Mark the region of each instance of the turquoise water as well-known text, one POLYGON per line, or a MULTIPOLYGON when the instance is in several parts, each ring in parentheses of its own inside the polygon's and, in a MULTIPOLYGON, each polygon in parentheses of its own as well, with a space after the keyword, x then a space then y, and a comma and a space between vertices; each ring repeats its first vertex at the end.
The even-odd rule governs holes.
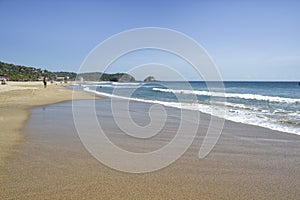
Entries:
POLYGON ((226 111, 226 116, 218 116, 232 121, 255 125, 295 134, 300 134, 300 87, 297 82, 223 82, 225 93, 222 95, 222 89, 219 83, 210 82, 207 84, 204 82, 174 82, 126 83, 104 82, 97 83, 87 83, 83 84, 86 91, 92 92, 101 95, 119 98, 126 98, 131 100, 142 101, 161 104, 167 106, 182 108, 187 109, 198 110, 205 113, 212 114, 212 110, 218 110, 222 109, 226 111), (207 85, 211 86, 209 91, 207 85))

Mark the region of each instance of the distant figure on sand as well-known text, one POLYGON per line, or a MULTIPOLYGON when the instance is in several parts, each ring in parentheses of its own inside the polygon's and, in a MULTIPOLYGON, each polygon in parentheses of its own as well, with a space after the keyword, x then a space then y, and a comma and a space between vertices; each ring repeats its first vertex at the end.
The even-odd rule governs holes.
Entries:
POLYGON ((5 73, 4 75, 0 75, 0 80, 2 85, 5 85, 7 80, 6 75, 5 73))
POLYGON ((47 86, 47 77, 45 75, 43 79, 44 87, 45 89, 47 86))

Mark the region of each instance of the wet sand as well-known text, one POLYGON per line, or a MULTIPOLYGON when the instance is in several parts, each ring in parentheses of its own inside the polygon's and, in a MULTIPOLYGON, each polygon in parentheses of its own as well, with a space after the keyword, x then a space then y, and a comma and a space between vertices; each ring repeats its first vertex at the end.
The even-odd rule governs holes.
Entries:
MULTIPOLYGON (((47 88, 45 89, 42 82, 8 82, 8 85, 0 85, 0 154, 0 167, 8 162, 9 156, 13 153, 17 151, 18 145, 24 138, 22 131, 24 124, 28 117, 28 113, 27 110, 35 106, 45 105, 70 100, 72 99, 73 91, 64 89, 67 84, 63 85, 59 83, 57 84, 48 84, 47 88)), ((81 92, 77 92, 75 98, 80 99, 89 99, 94 98, 94 96, 86 93, 81 92)))
MULTIPOLYGON (((204 159, 198 159, 198 152, 210 119, 209 115, 201 114, 200 127, 196 138, 191 146, 183 156, 171 165, 158 171, 142 174, 132 174, 120 172, 112 169, 99 162, 89 154, 82 144, 76 132, 72 117, 71 101, 47 106, 43 106, 31 109, 30 117, 25 126, 24 131, 26 139, 15 152, 9 163, 0 170, 0 199, 297 199, 300 195, 300 137, 295 135, 283 133, 262 128, 226 121, 223 133, 213 151, 204 159)), ((147 141, 131 138, 123 134, 113 121, 109 99, 97 100, 97 114, 102 127, 113 142, 126 149, 138 152, 146 152, 160 147, 168 142, 176 131, 179 123, 178 110, 173 108, 166 108, 169 117, 161 133, 147 141)), ((136 122, 144 125, 150 122, 145 112, 152 105, 136 102, 131 105, 132 116, 136 122)), ((80 102, 92 103, 86 100, 80 102)))

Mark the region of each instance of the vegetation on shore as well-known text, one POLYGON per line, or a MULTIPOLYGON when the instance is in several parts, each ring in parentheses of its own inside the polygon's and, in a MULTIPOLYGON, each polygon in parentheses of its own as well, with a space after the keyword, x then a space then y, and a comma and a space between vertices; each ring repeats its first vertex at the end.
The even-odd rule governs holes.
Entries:
POLYGON ((36 81, 41 80, 43 76, 47 76, 49 80, 56 80, 57 77, 63 77, 68 76, 70 80, 75 80, 76 74, 77 73, 71 72, 51 72, 47 70, 43 70, 40 68, 29 67, 25 66, 10 64, 2 62, 0 62, 0 75, 2 75, 2 76, 6 74, 8 80, 13 81, 36 81))
POLYGON ((127 82, 134 82, 135 78, 132 76, 128 74, 124 73, 108 74, 106 73, 94 72, 79 74, 72 72, 52 72, 47 70, 43 70, 40 68, 30 67, 18 65, 10 64, 2 62, 0 62, 0 76, 6 75, 9 81, 35 81, 42 80, 42 77, 47 76, 49 80, 57 80, 59 76, 60 77, 67 77, 70 79, 69 80, 73 81, 77 78, 78 81, 82 80, 82 79, 86 81, 104 81, 127 82))

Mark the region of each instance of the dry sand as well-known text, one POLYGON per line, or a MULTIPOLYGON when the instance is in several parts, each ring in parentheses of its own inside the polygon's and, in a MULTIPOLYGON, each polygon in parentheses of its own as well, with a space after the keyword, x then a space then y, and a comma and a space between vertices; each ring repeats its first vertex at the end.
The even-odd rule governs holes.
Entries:
MULTIPOLYGON (((197 138, 187 152, 178 160, 169 166, 159 171, 143 174, 130 174, 116 171, 102 164, 92 157, 83 146, 75 130, 73 119, 67 116, 72 116, 72 104, 68 102, 31 109, 31 116, 25 126, 24 133, 26 137, 10 161, 0 172, 0 199, 181 199, 299 199, 300 193, 300 141, 299 136, 279 132, 257 127, 226 121, 223 133, 213 151, 204 159, 198 159, 197 154, 209 122, 209 115, 202 114, 197 138)), ((113 121, 109 99, 97 100, 97 113, 102 127, 116 144, 132 150, 146 151, 155 147, 157 143, 168 140, 176 130, 179 121, 177 109, 165 108, 170 115, 162 132, 147 142, 122 135, 122 132, 113 121)), ((147 124, 149 120, 145 112, 149 108, 149 104, 135 102, 131 107, 134 120, 147 124)))
MULTIPOLYGON (((0 167, 8 161, 7 159, 11 153, 15 151, 18 144, 24 139, 24 135, 21 131, 24 123, 28 118, 28 114, 27 110, 31 108, 31 107, 56 103, 66 101, 72 99, 72 91, 64 89, 67 84, 64 85, 60 84, 48 84, 48 87, 45 89, 42 82, 8 82, 8 85, 0 85, 0 167)), ((82 99, 89 99, 94 98, 94 96, 86 93, 78 92, 75 98, 82 99)))

